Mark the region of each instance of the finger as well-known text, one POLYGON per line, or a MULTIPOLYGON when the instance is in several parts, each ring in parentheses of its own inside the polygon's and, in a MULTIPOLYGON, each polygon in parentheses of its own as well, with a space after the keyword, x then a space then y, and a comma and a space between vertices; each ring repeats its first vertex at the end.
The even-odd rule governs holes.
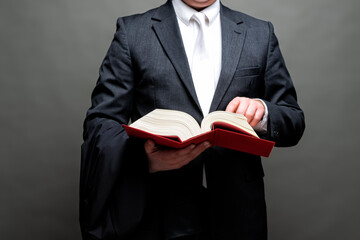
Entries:
POLYGON ((197 157, 205 150, 211 146, 210 142, 206 141, 195 146, 187 155, 183 156, 182 155, 181 161, 179 158, 179 161, 173 163, 173 167, 176 168, 180 168, 186 165, 196 158, 197 157))
POLYGON ((158 153, 162 155, 162 162, 167 164, 171 169, 176 169, 181 167, 186 164, 187 161, 192 150, 195 149, 196 145, 194 144, 190 145, 185 148, 181 149, 172 149, 162 150, 158 153))
POLYGON ((238 97, 235 98, 231 101, 230 102, 227 106, 225 111, 228 112, 230 112, 235 113, 237 109, 240 102, 240 98, 238 97))
POLYGON ((187 162, 187 163, 191 161, 197 157, 204 151, 208 148, 212 146, 211 145, 210 142, 206 141, 204 142, 199 144, 187 155, 185 159, 187 162))
POLYGON ((154 152, 157 149, 154 141, 150 139, 146 141, 144 145, 145 152, 149 154, 150 153, 154 152))
POLYGON ((191 158, 194 159, 202 153, 202 152, 211 147, 211 143, 209 141, 205 141, 205 142, 198 144, 190 154, 191 158))
POLYGON ((248 123, 251 123, 252 122, 254 117, 257 110, 257 104, 252 101, 249 101, 249 103, 248 108, 247 108, 245 113, 244 114, 244 115, 247 119, 248 123))
POLYGON ((246 112, 249 106, 249 100, 251 99, 245 98, 241 98, 240 104, 239 105, 236 111, 237 114, 241 114, 245 115, 246 112))
POLYGON ((264 109, 260 108, 258 108, 256 112, 254 117, 250 123, 250 124, 253 128, 255 126, 260 122, 264 115, 265 111, 264 109))
POLYGON ((196 148, 196 145, 194 144, 192 144, 182 149, 176 150, 174 150, 175 157, 181 160, 183 159, 180 159, 185 157, 192 151, 196 148))
POLYGON ((154 156, 157 160, 167 164, 173 164, 171 165, 177 164, 187 158, 187 156, 196 146, 193 144, 185 148, 181 149, 167 149, 165 148, 161 149, 159 148, 152 142, 146 143, 148 142, 145 143, 146 147, 146 151, 148 155, 150 155, 154 156), (154 144, 152 147, 150 144, 154 144))

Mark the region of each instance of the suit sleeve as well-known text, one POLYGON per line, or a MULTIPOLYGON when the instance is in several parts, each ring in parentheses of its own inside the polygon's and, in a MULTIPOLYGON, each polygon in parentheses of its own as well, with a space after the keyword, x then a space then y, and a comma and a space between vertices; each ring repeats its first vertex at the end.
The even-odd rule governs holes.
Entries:
POLYGON ((265 95, 264 100, 267 105, 269 114, 269 119, 267 137, 269 139, 276 142, 276 146, 281 147, 292 146, 297 144, 301 137, 305 128, 304 114, 298 105, 296 92, 292 81, 285 65, 273 27, 271 23, 268 23, 270 31, 266 70, 265 71, 265 95))
POLYGON ((99 78, 92 94, 92 105, 87 114, 84 124, 84 141, 82 146, 80 186, 80 223, 83 239, 114 239, 115 232, 119 236, 133 229, 141 218, 143 203, 138 199, 145 199, 142 195, 141 177, 145 171, 145 168, 131 168, 131 162, 139 159, 138 154, 134 153, 133 149, 139 146, 129 140, 127 135, 122 126, 128 123, 134 102, 134 77, 123 19, 119 18, 117 24, 117 29, 112 42, 99 71, 99 78), (132 186, 131 190, 128 186, 132 186))

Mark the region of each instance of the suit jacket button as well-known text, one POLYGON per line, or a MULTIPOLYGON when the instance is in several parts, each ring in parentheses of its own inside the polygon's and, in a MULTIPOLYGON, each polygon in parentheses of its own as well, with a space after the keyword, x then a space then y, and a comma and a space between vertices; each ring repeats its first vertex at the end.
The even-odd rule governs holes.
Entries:
POLYGON ((273 131, 274 138, 275 136, 277 138, 279 136, 279 132, 277 131, 273 131))

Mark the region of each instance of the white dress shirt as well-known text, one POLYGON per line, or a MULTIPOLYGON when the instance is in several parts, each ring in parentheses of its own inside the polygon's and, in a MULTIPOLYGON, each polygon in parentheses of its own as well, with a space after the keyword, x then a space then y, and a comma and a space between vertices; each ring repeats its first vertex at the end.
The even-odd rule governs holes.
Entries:
MULTIPOLYGON (((221 30, 220 11, 220 1, 218 0, 211 5, 201 11, 206 17, 206 29, 207 33, 206 40, 207 48, 212 50, 207 52, 210 58, 208 71, 212 71, 212 78, 209 82, 209 84, 214 84, 214 91, 217 86, 221 70, 222 48, 221 30)), ((190 69, 192 72, 191 66, 193 66, 192 61, 195 45, 199 30, 198 25, 192 17, 197 11, 184 3, 182 0, 173 0, 172 3, 177 17, 178 23, 182 38, 190 69)), ((254 128, 257 131, 263 133, 267 131, 268 110, 266 104, 260 99, 256 99, 261 101, 265 108, 265 114, 263 118, 254 128)), ((203 95, 198 92, 203 89, 199 88, 195 89, 198 96, 203 95)), ((210 94, 214 95, 214 92, 211 93, 208 92, 204 94, 210 94)), ((203 111, 204 117, 208 112, 203 111)))

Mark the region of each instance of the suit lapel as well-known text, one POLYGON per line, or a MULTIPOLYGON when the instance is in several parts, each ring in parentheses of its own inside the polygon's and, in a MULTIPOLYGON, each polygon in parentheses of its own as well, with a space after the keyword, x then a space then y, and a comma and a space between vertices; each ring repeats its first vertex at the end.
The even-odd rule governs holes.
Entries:
POLYGON ((184 85, 187 90, 197 106, 199 111, 202 112, 196 95, 195 87, 194 87, 188 61, 182 39, 178 24, 176 15, 170 0, 167 3, 160 7, 152 18, 153 22, 153 28, 162 46, 175 69, 184 85))
POLYGON ((211 105, 210 112, 216 110, 218 107, 232 80, 238 64, 242 50, 246 34, 245 26, 239 18, 238 15, 233 15, 231 11, 227 8, 221 5, 221 20, 222 42, 222 68, 219 79, 217 87, 215 91, 214 97, 211 105))

